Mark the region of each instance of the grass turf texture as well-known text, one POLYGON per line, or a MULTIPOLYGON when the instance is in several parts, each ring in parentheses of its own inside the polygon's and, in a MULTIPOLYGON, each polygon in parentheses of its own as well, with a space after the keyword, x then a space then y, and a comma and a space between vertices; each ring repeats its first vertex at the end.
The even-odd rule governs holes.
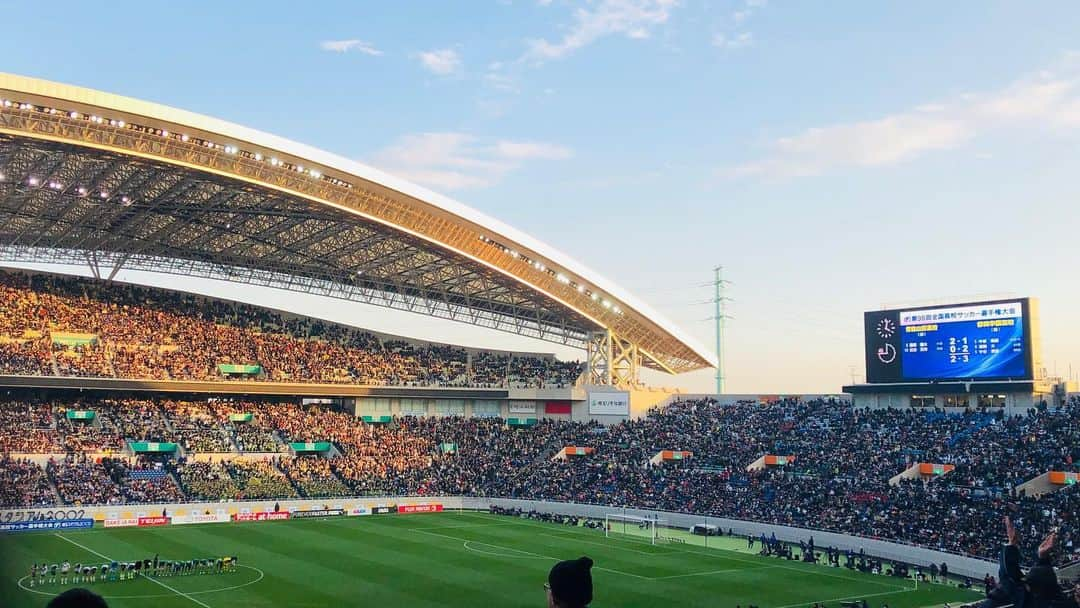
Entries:
POLYGON ((477 513, 443 513, 141 528, 12 534, 0 537, 0 604, 16 608, 44 606, 60 586, 33 587, 37 594, 23 588, 32 561, 102 564, 104 555, 117 560, 145 559, 159 553, 163 559, 186 559, 238 554, 240 567, 236 573, 171 577, 83 585, 105 596, 111 607, 212 608, 255 606, 314 607, 368 605, 423 607, 451 606, 532 607, 547 605, 542 587, 554 561, 588 555, 594 559, 595 607, 714 606, 758 605, 764 608, 790 608, 822 602, 836 608, 841 600, 866 598, 875 608, 886 602, 891 608, 919 608, 974 599, 976 594, 953 587, 921 584, 851 571, 757 556, 744 550, 746 540, 709 538, 710 548, 700 546, 704 539, 683 534, 686 543, 650 545, 645 539, 619 535, 606 539, 601 531, 477 513))

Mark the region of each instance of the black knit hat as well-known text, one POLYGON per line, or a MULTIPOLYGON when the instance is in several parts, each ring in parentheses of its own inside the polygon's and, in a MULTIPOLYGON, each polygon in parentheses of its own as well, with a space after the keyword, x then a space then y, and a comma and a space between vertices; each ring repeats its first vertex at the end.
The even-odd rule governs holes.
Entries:
POLYGON ((575 560, 568 560, 557 563, 549 572, 548 581, 552 594, 556 600, 571 606, 586 606, 593 600, 593 588, 591 574, 593 562, 590 558, 584 556, 575 560))

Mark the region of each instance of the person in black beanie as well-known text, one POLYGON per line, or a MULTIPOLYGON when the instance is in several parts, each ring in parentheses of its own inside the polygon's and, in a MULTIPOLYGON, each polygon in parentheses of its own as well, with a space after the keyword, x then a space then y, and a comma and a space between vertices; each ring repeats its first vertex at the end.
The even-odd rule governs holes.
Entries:
POLYGON ((47 608, 108 608, 108 605, 102 597, 84 588, 73 588, 62 593, 53 598, 47 605, 47 608))
POLYGON ((548 575, 548 581, 545 585, 548 601, 548 608, 584 608, 593 600, 593 589, 591 573, 593 562, 590 558, 584 556, 574 560, 562 561, 553 566, 548 575))

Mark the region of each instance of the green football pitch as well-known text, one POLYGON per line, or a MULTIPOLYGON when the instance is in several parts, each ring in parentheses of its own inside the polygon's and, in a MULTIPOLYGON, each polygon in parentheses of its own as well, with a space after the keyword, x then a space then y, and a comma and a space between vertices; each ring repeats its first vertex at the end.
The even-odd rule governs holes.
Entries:
POLYGON ((434 607, 439 606, 537 607, 546 605, 543 583, 554 561, 588 555, 594 560, 595 607, 719 606, 729 608, 752 604, 765 608, 793 608, 818 602, 839 608, 841 601, 865 599, 875 608, 887 603, 890 608, 919 608, 975 599, 976 594, 953 587, 924 584, 833 568, 760 557, 744 550, 745 541, 734 539, 704 539, 683 534, 680 542, 653 545, 641 537, 614 535, 607 539, 601 531, 477 513, 447 513, 297 520, 274 522, 10 534, 0 538, 0 605, 15 607, 44 606, 60 585, 30 587, 26 578, 31 563, 131 561, 159 556, 172 560, 238 555, 240 567, 233 573, 159 577, 83 585, 105 596, 112 607, 188 608, 368 606, 434 607))

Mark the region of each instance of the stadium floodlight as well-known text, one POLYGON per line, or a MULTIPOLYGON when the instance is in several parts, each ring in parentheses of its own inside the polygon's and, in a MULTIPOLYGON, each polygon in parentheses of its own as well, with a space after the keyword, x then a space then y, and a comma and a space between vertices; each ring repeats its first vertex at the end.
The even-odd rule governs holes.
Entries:
POLYGON ((671 539, 660 531, 668 529, 666 520, 655 518, 643 517, 621 514, 604 514, 604 530, 606 538, 625 538, 654 545, 668 543, 671 539))
POLYGON ((79 118, 79 114, 77 111, 73 111, 69 113, 69 117, 75 119, 79 118))
POLYGON ((184 142, 188 142, 190 138, 189 137, 187 134, 182 134, 181 137, 181 141, 184 142))

